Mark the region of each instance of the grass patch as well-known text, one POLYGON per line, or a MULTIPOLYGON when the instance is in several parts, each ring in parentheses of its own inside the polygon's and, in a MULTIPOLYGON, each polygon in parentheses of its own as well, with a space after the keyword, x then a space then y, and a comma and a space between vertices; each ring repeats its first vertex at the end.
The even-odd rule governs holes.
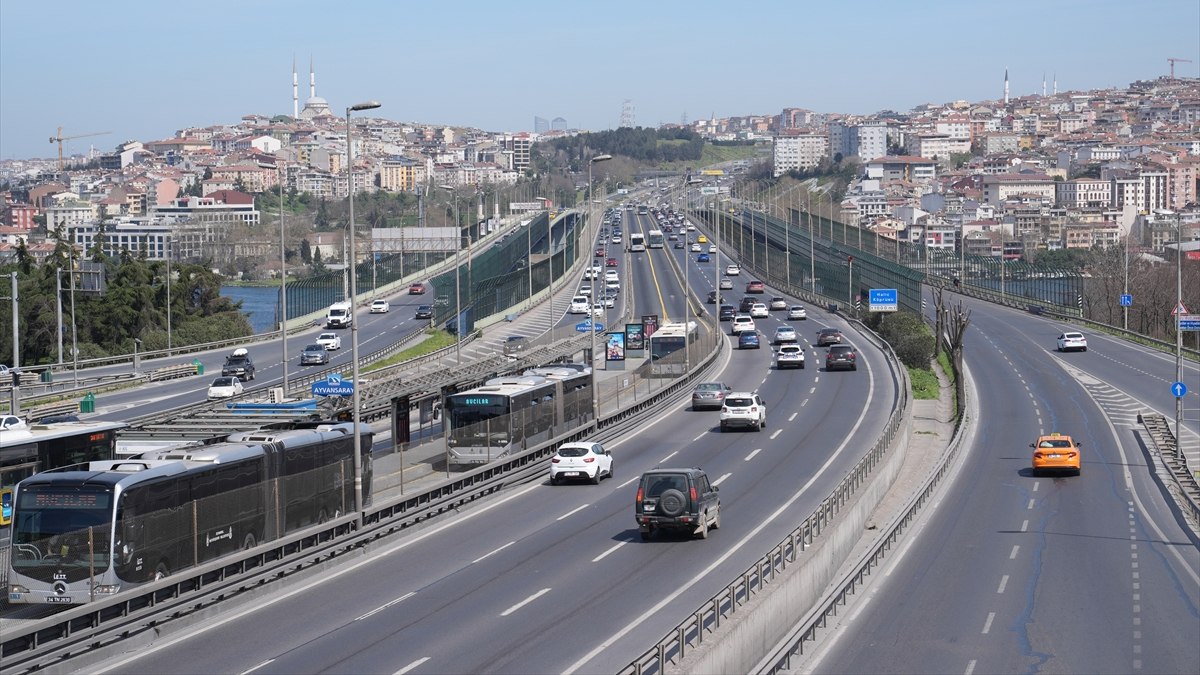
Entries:
POLYGON ((939 383, 935 374, 932 370, 919 368, 908 367, 914 398, 918 400, 936 400, 939 395, 939 383))
POLYGON ((455 344, 455 337, 445 330, 430 330, 426 331, 427 337, 417 345, 402 351, 388 358, 363 367, 361 372, 369 372, 397 364, 410 359, 425 355, 455 344))

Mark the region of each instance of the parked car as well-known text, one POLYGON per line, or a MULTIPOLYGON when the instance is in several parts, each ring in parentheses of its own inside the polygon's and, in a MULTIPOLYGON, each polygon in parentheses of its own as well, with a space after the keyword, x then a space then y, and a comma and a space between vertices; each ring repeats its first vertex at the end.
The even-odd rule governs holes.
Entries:
POLYGON ((390 310, 390 305, 389 301, 382 299, 376 299, 370 304, 369 313, 388 313, 390 310))
POLYGON ((726 395, 733 390, 727 384, 717 381, 700 383, 693 389, 691 400, 693 410, 714 409, 720 409, 726 395))
POLYGON ((830 347, 826 355, 826 371, 831 371, 837 369, 842 369, 857 370, 857 355, 855 350, 852 345, 846 344, 835 344, 830 347))
POLYGON ((215 378, 209 386, 207 392, 207 399, 212 400, 237 396, 242 394, 244 389, 240 379, 235 376, 220 376, 215 378))
POLYGON ((301 365, 322 365, 329 363, 329 357, 327 352, 323 346, 319 344, 311 344, 304 347, 301 353, 301 365))
POLYGON ((426 293, 426 288, 424 284, 420 282, 417 282, 410 285, 409 290, 409 294, 412 295, 422 294, 426 293))
POLYGON ((599 443, 593 442, 572 442, 561 445, 551 460, 550 469, 550 484, 555 485, 566 479, 584 479, 597 485, 603 477, 613 477, 613 459, 610 452, 599 443))
POLYGON ((316 340, 317 344, 319 344, 329 351, 338 350, 341 348, 341 337, 334 333, 330 332, 320 333, 316 340))
POLYGON ((720 529, 720 501, 717 487, 713 485, 704 471, 697 468, 661 468, 644 472, 639 480, 635 501, 635 518, 642 541, 648 541, 657 530, 673 530, 686 532, 704 539, 708 538, 710 529, 720 529))

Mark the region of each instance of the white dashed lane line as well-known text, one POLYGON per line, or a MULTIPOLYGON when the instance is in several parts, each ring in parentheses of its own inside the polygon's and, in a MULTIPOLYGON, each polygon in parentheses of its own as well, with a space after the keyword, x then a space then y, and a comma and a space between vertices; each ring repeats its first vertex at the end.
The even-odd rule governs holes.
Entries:
POLYGON ((677 454, 678 454, 678 451, 674 451, 669 454, 660 460, 658 463, 661 464, 667 461, 677 454))
POLYGON ((588 504, 584 504, 563 514, 556 519, 556 521, 561 521, 576 513, 585 509, 590 505, 588 504))
POLYGON ((543 588, 524 600, 510 607, 499 615, 505 618, 523 607, 551 590, 550 588, 543 588))
POLYGON ((762 448, 757 448, 744 458, 744 461, 748 462, 754 458, 760 451, 761 453, 762 448))
POLYGON ((721 476, 712 482, 712 485, 719 486, 720 484, 731 476, 731 473, 726 473, 721 476))

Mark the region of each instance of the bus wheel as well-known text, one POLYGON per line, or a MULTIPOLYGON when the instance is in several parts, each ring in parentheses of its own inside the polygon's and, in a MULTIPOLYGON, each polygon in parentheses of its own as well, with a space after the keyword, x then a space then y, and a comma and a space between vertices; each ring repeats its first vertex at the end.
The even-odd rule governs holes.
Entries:
POLYGON ((256 539, 254 533, 247 533, 244 539, 243 550, 248 550, 254 548, 256 545, 256 539))
POLYGON ((154 579, 156 581, 166 578, 169 574, 169 569, 165 561, 160 561, 155 568, 154 579))

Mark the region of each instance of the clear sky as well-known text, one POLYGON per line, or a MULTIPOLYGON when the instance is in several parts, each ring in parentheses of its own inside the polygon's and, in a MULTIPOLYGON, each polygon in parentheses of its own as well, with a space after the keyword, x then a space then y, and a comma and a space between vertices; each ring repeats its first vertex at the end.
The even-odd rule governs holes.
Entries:
POLYGON ((384 104, 377 115, 393 120, 477 127, 491 131, 532 131, 534 116, 566 119, 571 127, 598 131, 618 127, 624 100, 632 101, 638 126, 703 117, 777 113, 785 107, 864 114, 886 109, 905 111, 919 104, 1000 99, 1007 66, 1012 96, 1041 93, 1043 75, 1062 91, 1115 87, 1168 74, 1168 56, 1194 60, 1176 64, 1176 75, 1194 77, 1200 72, 1200 0, 825 1, 765 0, 754 3, 701 0, 402 2, 279 0, 206 0, 201 2, 60 0, 52 3, 0 0, 0 158, 52 157, 56 151, 48 140, 61 125, 65 136, 103 131, 113 133, 67 142, 66 152, 107 151, 125 140, 160 140, 185 127, 236 123, 243 114, 290 114, 292 57, 299 70, 301 107, 308 94, 308 59, 314 61, 318 92, 339 115, 351 104, 373 98, 384 104))

